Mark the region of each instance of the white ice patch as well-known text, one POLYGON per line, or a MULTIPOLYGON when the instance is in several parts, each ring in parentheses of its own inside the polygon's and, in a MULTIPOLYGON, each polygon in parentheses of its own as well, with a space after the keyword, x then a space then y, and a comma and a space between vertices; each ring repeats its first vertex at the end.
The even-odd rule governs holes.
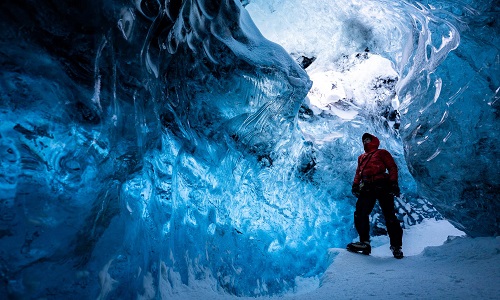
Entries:
POLYGON ((324 66, 313 63, 308 71, 313 84, 308 96, 309 102, 313 111, 317 114, 323 112, 335 115, 345 120, 350 120, 354 119, 360 110, 372 110, 381 104, 387 104, 395 107, 399 107, 399 102, 392 91, 388 87, 376 85, 377 79, 382 78, 397 78, 397 74, 393 69, 390 61, 378 55, 374 55, 367 53, 354 55, 345 60, 340 61, 336 63, 336 70, 325 70, 324 66))
MULTIPOLYGON (((420 224, 413 226, 406 230, 404 230, 403 239, 403 251, 406 256, 414 256, 422 253, 426 247, 437 246, 443 245, 450 236, 465 236, 465 233, 454 227, 452 224, 445 220, 424 219, 420 224)), ((392 257, 390 250, 389 238, 386 236, 379 236, 372 239, 372 256, 381 257, 392 257)))
POLYGON ((342 99, 346 99, 346 94, 340 79, 342 75, 340 73, 333 71, 328 71, 311 74, 310 78, 314 82, 309 94, 310 103, 315 106, 323 110, 327 110, 330 108, 331 104, 337 102, 342 99))
POLYGON ((105 299, 107 298, 108 294, 114 290, 118 284, 119 283, 117 280, 113 279, 109 273, 109 269, 113 261, 113 259, 112 259, 108 261, 108 262, 99 273, 99 281, 101 288, 100 294, 97 298, 98 300, 105 299))

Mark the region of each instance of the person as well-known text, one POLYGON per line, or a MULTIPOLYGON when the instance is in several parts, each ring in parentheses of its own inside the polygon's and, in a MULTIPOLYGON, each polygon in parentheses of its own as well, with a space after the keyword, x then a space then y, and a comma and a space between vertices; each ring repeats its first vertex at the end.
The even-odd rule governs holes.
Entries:
POLYGON ((386 149, 379 149, 380 142, 377 137, 369 133, 364 133, 362 137, 363 145, 365 152, 358 157, 358 163, 352 187, 352 193, 357 199, 354 220, 355 227, 359 235, 359 242, 350 243, 347 248, 348 250, 362 253, 367 255, 371 253, 370 238, 370 224, 369 217, 378 199, 385 220, 388 234, 390 238, 390 248, 395 258, 403 258, 402 245, 402 238, 403 232, 395 213, 394 196, 399 197, 400 193, 398 182, 398 168, 391 154, 386 149))

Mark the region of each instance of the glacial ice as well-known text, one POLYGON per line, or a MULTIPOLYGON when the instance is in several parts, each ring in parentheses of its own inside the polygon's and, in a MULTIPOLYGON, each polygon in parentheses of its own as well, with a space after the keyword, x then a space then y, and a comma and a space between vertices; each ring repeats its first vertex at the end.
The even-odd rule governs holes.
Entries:
MULTIPOLYGON (((354 198, 349 194, 362 132, 369 131, 381 137, 383 147, 390 150, 398 163, 403 197, 396 202, 403 225, 410 226, 427 218, 446 218, 471 235, 498 235, 498 146, 493 141, 498 124, 499 54, 498 4, 493 1, 473 2, 460 6, 448 1, 403 2, 383 1, 311 1, 157 0, 63 2, 22 0, 0 4, 0 63, 0 258, 0 294, 23 298, 166 298, 180 286, 206 282, 211 289, 236 295, 255 296, 277 294, 292 290, 305 278, 317 282, 329 263, 327 248, 342 247, 356 237, 352 224, 354 198), (297 62, 308 58, 307 73, 297 62)), ((374 236, 386 232, 376 212, 372 219, 374 236)))

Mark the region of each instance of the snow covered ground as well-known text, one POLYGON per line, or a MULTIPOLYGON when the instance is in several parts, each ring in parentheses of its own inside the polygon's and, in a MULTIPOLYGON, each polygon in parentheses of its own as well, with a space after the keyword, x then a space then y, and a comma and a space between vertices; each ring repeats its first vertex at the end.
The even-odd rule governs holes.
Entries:
MULTIPOLYGON (((405 231, 403 249, 406 257, 400 260, 392 258, 386 236, 372 240, 373 250, 370 256, 350 253, 343 249, 329 249, 332 260, 331 265, 319 280, 319 287, 308 286, 307 281, 293 294, 271 297, 260 297, 264 299, 304 300, 343 299, 500 299, 500 237, 472 238, 466 236, 446 221, 427 220, 405 231)), ((223 294, 201 284, 194 287, 184 287, 182 291, 169 296, 169 299, 181 299, 185 300, 196 299, 224 299, 228 300, 243 299, 256 299, 246 297, 240 298, 223 294)))

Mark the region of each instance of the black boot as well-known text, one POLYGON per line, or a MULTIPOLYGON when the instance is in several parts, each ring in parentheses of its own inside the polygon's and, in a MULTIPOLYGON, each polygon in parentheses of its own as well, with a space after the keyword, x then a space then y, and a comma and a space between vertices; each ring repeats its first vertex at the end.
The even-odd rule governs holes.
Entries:
POLYGON ((371 252, 371 248, 369 240, 368 242, 359 242, 349 243, 346 248, 348 251, 365 254, 365 255, 369 255, 371 252))
POLYGON ((404 258, 403 253, 400 246, 391 246, 390 248, 392 252, 394 257, 398 259, 404 258))

